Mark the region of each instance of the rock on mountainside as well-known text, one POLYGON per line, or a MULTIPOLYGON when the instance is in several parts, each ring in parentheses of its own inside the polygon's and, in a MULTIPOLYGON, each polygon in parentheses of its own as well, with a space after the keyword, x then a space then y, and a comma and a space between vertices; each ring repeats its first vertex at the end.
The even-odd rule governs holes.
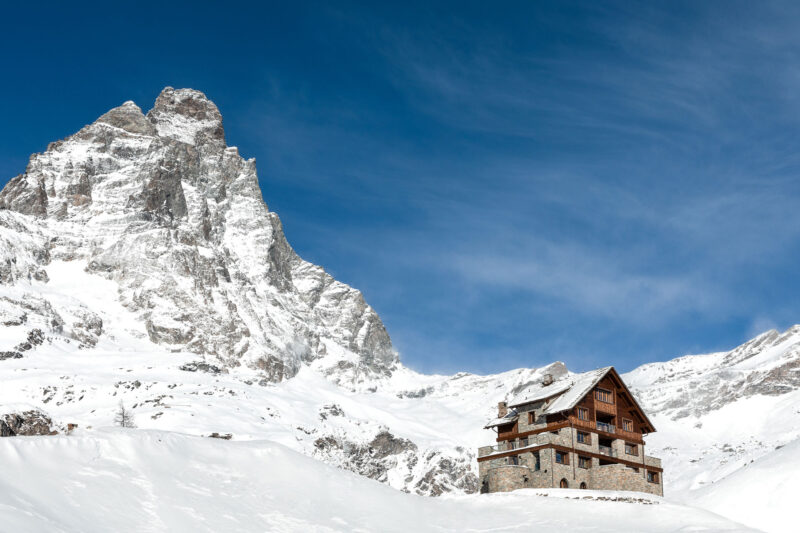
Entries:
MULTIPOLYGON (((82 263, 87 272, 114 281, 119 301, 145 325, 149 340, 170 350, 192 351, 224 368, 246 365, 260 370, 266 381, 278 381, 295 375, 303 364, 314 362, 334 379, 351 385, 389 374, 398 360, 382 321, 358 291, 335 280, 322 269, 299 258, 286 241, 278 215, 268 211, 261 194, 253 160, 244 160, 234 147, 226 147, 221 115, 216 106, 197 90, 165 88, 146 116, 132 101, 122 104, 65 140, 50 144, 44 153, 32 155, 25 173, 11 180, 0 194, 0 283, 8 285, 20 280, 47 281, 47 265, 58 260, 82 263)), ((27 297, 16 299, 5 297, 2 302, 4 317, 42 317, 46 335, 62 335, 91 346, 104 331, 93 309, 68 310, 72 323, 64 324, 65 314, 46 300, 27 297)))

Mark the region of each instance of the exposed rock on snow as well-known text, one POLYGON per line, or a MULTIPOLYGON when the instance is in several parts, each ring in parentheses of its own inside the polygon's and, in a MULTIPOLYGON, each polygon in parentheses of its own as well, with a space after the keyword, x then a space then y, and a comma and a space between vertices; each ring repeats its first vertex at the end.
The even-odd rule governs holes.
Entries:
POLYGON ((222 371, 219 367, 203 362, 197 362, 193 361, 179 366, 180 370, 191 372, 195 372, 200 371, 209 373, 214 374, 218 374, 222 371))
POLYGON ((389 482, 389 476, 405 476, 403 490, 434 496, 453 491, 471 493, 477 492, 478 478, 472 471, 472 456, 463 449, 453 450, 456 454, 447 454, 431 450, 421 455, 417 445, 410 440, 397 437, 387 430, 383 429, 368 443, 359 443, 351 440, 344 434, 329 434, 314 440, 315 452, 313 456, 378 481, 389 482))
POLYGON ((23 436, 46 435, 51 435, 57 433, 53 428, 52 420, 44 413, 35 409, 23 411, 7 413, 0 415, 0 437, 23 436))

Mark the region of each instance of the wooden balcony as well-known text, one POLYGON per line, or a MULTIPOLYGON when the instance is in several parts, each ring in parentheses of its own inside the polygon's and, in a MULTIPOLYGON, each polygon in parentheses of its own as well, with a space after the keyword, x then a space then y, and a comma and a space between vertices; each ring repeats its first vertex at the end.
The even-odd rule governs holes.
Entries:
POLYGON ((595 400, 594 405, 597 412, 613 415, 617 415, 617 410, 616 405, 604 402, 599 400, 595 400))
POLYGON ((614 438, 619 438, 634 443, 643 444, 642 434, 626 431, 613 425, 600 422, 589 421, 581 420, 570 415, 570 420, 575 427, 579 429, 585 428, 589 430, 596 431, 613 437, 614 438))

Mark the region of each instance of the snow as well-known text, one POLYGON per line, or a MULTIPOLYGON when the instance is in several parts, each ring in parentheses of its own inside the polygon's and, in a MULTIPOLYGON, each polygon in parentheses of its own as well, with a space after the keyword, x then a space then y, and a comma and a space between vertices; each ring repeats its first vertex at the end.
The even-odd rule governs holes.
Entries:
POLYGON ((612 367, 605 367, 573 376, 573 385, 569 390, 550 403, 543 412, 548 414, 557 413, 574 407, 606 374, 612 367))
POLYGON ((501 418, 497 418, 488 422, 488 423, 484 425, 484 429, 489 429, 501 425, 509 423, 516 421, 520 417, 514 412, 513 412, 501 418))
POLYGON ((569 490, 522 490, 515 493, 428 498, 402 493, 379 483, 330 467, 270 441, 234 442, 159 431, 100 429, 92 431, 78 430, 71 436, 0 439, 0 455, 5 459, 0 474, 0 523, 6 531, 46 532, 210 532, 381 531, 385 532, 500 531, 583 531, 597 533, 627 531, 670 532, 681 531, 754 531, 710 512, 642 494, 569 490))
POLYGON ((513 407, 528 403, 531 403, 547 399, 559 394, 563 394, 573 386, 573 378, 569 376, 566 379, 560 380, 548 386, 539 385, 533 386, 509 402, 509 406, 513 407))
POLYGON ((725 515, 741 523, 776 533, 789 533, 797 531, 796 508, 800 494, 798 483, 800 476, 800 441, 795 441, 774 451, 768 455, 748 464, 726 477, 693 493, 692 498, 693 504, 725 515))

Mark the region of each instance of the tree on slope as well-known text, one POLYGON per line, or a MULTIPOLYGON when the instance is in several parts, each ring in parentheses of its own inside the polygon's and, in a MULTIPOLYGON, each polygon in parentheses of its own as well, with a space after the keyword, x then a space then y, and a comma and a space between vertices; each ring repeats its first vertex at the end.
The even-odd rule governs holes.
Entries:
POLYGON ((117 411, 115 415, 115 424, 121 427, 128 428, 134 428, 136 427, 134 419, 133 414, 130 410, 125 407, 121 399, 117 411))

